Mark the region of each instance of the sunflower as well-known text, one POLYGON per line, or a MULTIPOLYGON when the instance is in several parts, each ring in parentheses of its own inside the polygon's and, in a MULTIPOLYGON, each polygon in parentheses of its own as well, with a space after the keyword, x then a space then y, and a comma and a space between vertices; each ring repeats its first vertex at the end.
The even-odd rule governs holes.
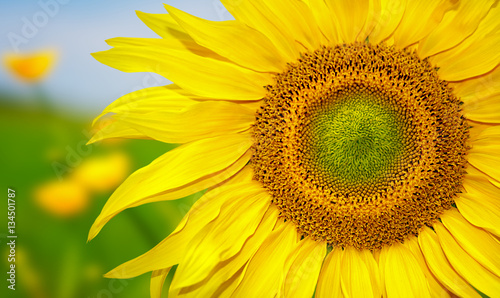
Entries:
POLYGON ((167 5, 168 14, 137 14, 161 39, 119 38, 108 40, 113 49, 93 54, 98 61, 126 72, 155 72, 171 80, 175 84, 136 91, 118 99, 100 114, 114 113, 114 122, 92 138, 92 142, 109 138, 141 138, 183 144, 134 173, 115 191, 90 230, 89 239, 93 239, 107 222, 124 209, 156 201, 173 200, 207 189, 170 235, 146 253, 117 267, 105 276, 112 278, 129 278, 152 271, 151 297, 160 297, 163 284, 170 270, 177 265, 168 296, 219 297, 313 297, 447 297, 451 296, 480 297, 479 291, 494 298, 500 295, 500 69, 500 6, 497 1, 305 0, 221 0, 235 20, 215 22, 201 19, 167 5))

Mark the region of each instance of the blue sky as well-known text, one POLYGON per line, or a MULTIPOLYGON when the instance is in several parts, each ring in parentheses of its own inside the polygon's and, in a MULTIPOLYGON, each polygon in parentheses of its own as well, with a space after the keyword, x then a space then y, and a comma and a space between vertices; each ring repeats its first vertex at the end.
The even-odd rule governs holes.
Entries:
MULTIPOLYGON (((137 1, 123 0, 119 1, 47 0, 14 1, 0 0, 0 54, 13 51, 30 52, 50 48, 55 50, 59 53, 58 61, 52 73, 43 83, 43 88, 61 109, 75 109, 94 113, 98 112, 115 99, 122 95, 138 89, 154 85, 168 84, 167 80, 159 76, 146 73, 124 73, 101 64, 91 58, 90 53, 110 48, 103 41, 109 38, 121 36, 126 37, 158 37, 139 20, 135 14, 136 10, 151 13, 166 13, 162 3, 167 3, 197 16, 212 20, 226 20, 232 18, 224 9, 218 0, 147 0, 137 1)), ((18 94, 28 94, 33 91, 14 79, 1 66, 0 71, 0 90, 18 94)))

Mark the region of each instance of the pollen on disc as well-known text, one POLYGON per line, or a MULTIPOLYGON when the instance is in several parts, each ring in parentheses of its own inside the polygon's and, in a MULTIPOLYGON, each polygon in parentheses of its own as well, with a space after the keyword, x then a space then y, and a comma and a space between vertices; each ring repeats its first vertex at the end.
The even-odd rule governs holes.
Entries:
POLYGON ((254 127, 255 144, 252 161, 256 180, 260 181, 272 196, 272 202, 279 208, 281 217, 294 223, 302 235, 337 246, 377 249, 417 234, 423 225, 431 225, 443 211, 450 208, 461 187, 465 171, 468 134, 468 126, 461 112, 460 101, 427 61, 419 59, 415 53, 386 46, 356 43, 323 48, 303 55, 298 61, 276 76, 274 85, 268 86, 268 93, 261 108, 257 112, 254 127))

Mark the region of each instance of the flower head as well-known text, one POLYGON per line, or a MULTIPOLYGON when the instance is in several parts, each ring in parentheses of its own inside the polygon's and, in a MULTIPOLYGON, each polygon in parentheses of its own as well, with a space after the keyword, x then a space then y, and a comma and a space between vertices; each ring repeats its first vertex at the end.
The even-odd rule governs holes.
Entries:
POLYGON ((9 53, 4 56, 4 62, 8 70, 21 80, 30 83, 34 83, 43 79, 50 71, 55 61, 55 53, 52 51, 43 51, 31 54, 27 54, 9 53))
POLYGON ((156 139, 163 142, 183 144, 130 176, 111 197, 91 229, 89 238, 94 238, 103 226, 121 210, 151 202, 176 199, 209 188, 205 195, 197 201, 173 233, 149 251, 106 274, 112 278, 129 278, 152 270, 151 296, 159 297, 165 277, 173 266, 178 265, 168 293, 172 296, 235 296, 266 297, 271 296, 328 297, 479 296, 475 289, 493 297, 500 292, 500 212, 498 201, 500 194, 500 87, 499 83, 500 8, 495 1, 464 1, 292 0, 272 1, 222 0, 235 21, 214 22, 200 19, 167 5, 168 15, 138 14, 162 39, 119 38, 108 40, 113 49, 93 54, 97 60, 123 71, 154 71, 175 82, 171 85, 146 89, 121 97, 102 113, 113 113, 116 120, 92 141, 115 137, 156 139))
POLYGON ((35 191, 34 196, 37 204, 46 211, 54 215, 62 217, 72 217, 80 214, 88 208, 90 201, 90 197, 86 188, 81 184, 72 180, 54 180, 41 185, 35 191))
POLYGON ((75 168, 75 169, 70 178, 79 182, 90 190, 98 192, 103 192, 110 191, 118 186, 125 178, 129 172, 130 164, 130 157, 123 152, 117 151, 104 156, 91 157, 83 161, 82 164, 75 168))

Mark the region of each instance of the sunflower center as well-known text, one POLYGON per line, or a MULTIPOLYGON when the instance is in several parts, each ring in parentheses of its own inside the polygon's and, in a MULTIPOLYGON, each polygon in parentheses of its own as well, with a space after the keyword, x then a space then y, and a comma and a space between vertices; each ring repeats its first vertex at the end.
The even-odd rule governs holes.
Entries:
POLYGON ((311 121, 309 125, 310 133, 310 142, 309 146, 313 157, 312 162, 316 163, 316 167, 336 178, 350 184, 366 183, 378 178, 391 168, 397 160, 403 143, 398 115, 388 107, 383 105, 372 95, 360 93, 340 98, 328 107, 318 109, 315 114, 311 116, 311 121))
POLYGON ((414 53, 380 45, 350 44, 322 48, 302 56, 297 63, 290 64, 286 71, 277 75, 275 84, 268 86, 268 94, 257 114, 254 129, 256 143, 252 160, 256 177, 271 194, 275 205, 279 208, 281 217, 295 223, 301 234, 333 245, 377 249, 417 234, 424 225, 431 225, 444 211, 452 206, 455 195, 460 191, 466 162, 467 123, 461 114, 460 102, 427 61, 420 60, 414 53))

